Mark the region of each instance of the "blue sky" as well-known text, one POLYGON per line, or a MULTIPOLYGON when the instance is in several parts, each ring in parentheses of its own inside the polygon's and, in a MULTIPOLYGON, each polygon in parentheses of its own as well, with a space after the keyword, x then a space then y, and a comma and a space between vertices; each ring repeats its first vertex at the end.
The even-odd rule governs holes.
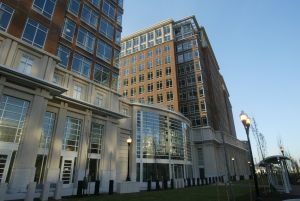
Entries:
MULTIPOLYGON (((300 108, 300 77, 300 0, 150 0, 124 0, 123 31, 122 35, 124 36, 161 21, 170 18, 177 20, 188 16, 195 15, 200 25, 205 27, 223 76, 230 94, 230 100, 232 105, 237 137, 242 140, 246 140, 245 131, 239 119, 239 115, 242 109, 250 116, 255 118, 259 130, 265 137, 267 145, 267 155, 279 154, 278 142, 280 138, 285 148, 295 159, 300 160, 300 108)), ((251 132, 250 136, 255 159, 258 160, 255 141, 251 132)))

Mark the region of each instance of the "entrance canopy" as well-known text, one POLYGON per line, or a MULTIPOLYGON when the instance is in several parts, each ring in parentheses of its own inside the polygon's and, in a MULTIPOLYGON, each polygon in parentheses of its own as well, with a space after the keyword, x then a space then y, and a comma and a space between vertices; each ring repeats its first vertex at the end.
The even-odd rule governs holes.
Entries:
POLYGON ((266 158, 258 163, 259 166, 262 167, 266 168, 267 175, 270 188, 274 188, 278 191, 288 193, 292 190, 291 187, 289 179, 287 167, 286 162, 286 160, 290 160, 288 157, 280 155, 274 155, 266 158))
POLYGON ((291 160, 288 157, 280 155, 272 155, 274 156, 270 156, 261 161, 260 161, 258 165, 261 167, 265 167, 269 164, 281 164, 281 161, 287 160, 291 160))

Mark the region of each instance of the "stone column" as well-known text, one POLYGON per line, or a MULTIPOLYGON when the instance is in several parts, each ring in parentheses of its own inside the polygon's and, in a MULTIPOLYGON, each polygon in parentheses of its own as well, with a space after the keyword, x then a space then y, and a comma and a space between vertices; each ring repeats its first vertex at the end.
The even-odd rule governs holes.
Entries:
POLYGON ((58 114, 56 127, 55 131, 56 131, 53 135, 53 141, 52 139, 51 149, 48 158, 48 162, 49 166, 47 167, 46 176, 46 181, 50 182, 51 183, 57 183, 59 178, 60 171, 59 166, 61 154, 62 144, 62 142, 64 131, 65 122, 67 114, 67 108, 66 110, 67 105, 63 105, 65 104, 63 102, 59 110, 58 114))
POLYGON ((118 129, 116 124, 112 123, 111 121, 107 121, 106 125, 105 126, 105 136, 103 139, 103 144, 104 146, 102 154, 102 173, 101 186, 101 190, 105 192, 108 192, 109 188, 109 180, 115 180, 116 178, 116 154, 118 149, 117 144, 117 134, 118 129))
POLYGON ((43 118, 46 111, 47 105, 47 100, 41 95, 45 91, 40 91, 37 88, 36 92, 40 95, 35 95, 31 103, 30 107, 28 111, 29 115, 26 119, 26 123, 22 138, 17 152, 12 173, 10 180, 9 187, 10 192, 20 191, 22 192, 26 191, 26 188, 29 183, 33 182, 34 179, 36 158, 42 131, 43 118))
POLYGON ((90 133, 91 127, 92 116, 92 112, 88 111, 84 119, 84 124, 81 136, 80 143, 80 148, 78 151, 79 155, 78 160, 78 180, 83 180, 84 176, 87 176, 88 172, 87 171, 87 164, 88 156, 87 158, 88 153, 90 133))

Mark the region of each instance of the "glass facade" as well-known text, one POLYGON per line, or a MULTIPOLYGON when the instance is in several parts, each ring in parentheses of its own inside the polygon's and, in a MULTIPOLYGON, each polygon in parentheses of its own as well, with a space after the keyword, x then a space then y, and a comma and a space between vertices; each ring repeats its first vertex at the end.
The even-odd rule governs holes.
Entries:
POLYGON ((136 143, 136 153, 137 161, 142 161, 137 164, 137 174, 139 179, 141 174, 143 181, 145 181, 151 178, 153 179, 162 177, 166 178, 170 178, 171 163, 187 163, 191 162, 190 135, 188 129, 189 129, 188 125, 180 120, 163 115, 158 113, 141 111, 137 111, 137 120, 136 143), (143 162, 147 158, 147 163, 143 162))

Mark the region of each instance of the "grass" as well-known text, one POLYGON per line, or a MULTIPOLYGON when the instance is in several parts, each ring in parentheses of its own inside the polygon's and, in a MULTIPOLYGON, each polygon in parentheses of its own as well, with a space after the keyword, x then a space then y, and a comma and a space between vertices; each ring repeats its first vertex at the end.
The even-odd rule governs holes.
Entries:
MULTIPOLYGON (((230 190, 229 186, 212 184, 213 185, 201 186, 195 186, 186 188, 176 189, 163 190, 159 191, 143 192, 126 194, 112 194, 114 195, 101 194, 97 196, 92 195, 83 197, 75 197, 65 198, 69 201, 71 200, 74 201, 80 200, 81 201, 117 201, 121 200, 132 201, 163 201, 178 200, 199 201, 201 198, 201 201, 227 201, 230 190)), ((233 195, 237 198, 241 196, 244 196, 250 193, 249 186, 249 181, 241 181, 239 182, 234 182, 231 186, 232 191, 233 195)))

